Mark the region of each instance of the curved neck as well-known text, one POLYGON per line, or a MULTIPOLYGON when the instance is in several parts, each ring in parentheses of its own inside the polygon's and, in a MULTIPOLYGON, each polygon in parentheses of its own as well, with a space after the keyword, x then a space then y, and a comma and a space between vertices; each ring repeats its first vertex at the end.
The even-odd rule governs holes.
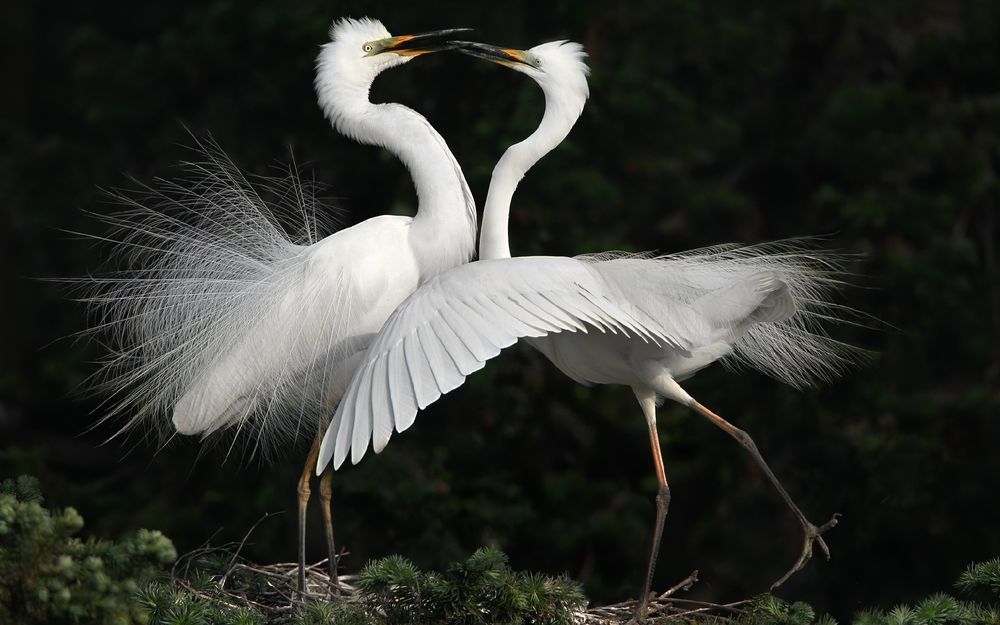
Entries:
POLYGON ((410 172, 418 198, 417 212, 412 221, 412 241, 422 248, 416 258, 423 264, 422 273, 427 276, 469 260, 474 253, 476 222, 475 203, 461 168, 444 140, 424 117, 407 107, 396 103, 374 104, 369 101, 369 85, 362 87, 334 83, 320 93, 320 100, 328 118, 339 132, 359 142, 385 148, 399 158, 410 172), (430 241, 435 245, 423 245, 430 241))
POLYGON ((495 166, 490 183, 485 206, 480 236, 479 255, 482 260, 510 258, 508 225, 511 201, 518 184, 528 170, 544 156, 562 142, 572 128, 582 111, 582 106, 571 106, 546 94, 546 108, 540 125, 528 138, 509 147, 495 166))

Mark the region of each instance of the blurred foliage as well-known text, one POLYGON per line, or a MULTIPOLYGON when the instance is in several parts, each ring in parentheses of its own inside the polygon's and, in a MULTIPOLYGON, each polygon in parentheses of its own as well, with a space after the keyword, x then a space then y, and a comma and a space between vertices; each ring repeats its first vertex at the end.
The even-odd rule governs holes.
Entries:
POLYGON ((356 604, 336 604, 325 602, 308 603, 298 610, 293 618, 292 625, 372 625, 372 620, 367 610, 356 604))
POLYGON ((982 592, 989 592, 1000 599, 1000 557, 991 560, 971 565, 964 571, 956 583, 956 587, 967 593, 982 592))
POLYGON ((988 597, 988 603, 960 600, 943 593, 936 593, 912 605, 898 605, 889 610, 870 609, 861 611, 854 619, 853 625, 995 625, 1000 624, 1000 558, 984 562, 970 565, 963 573, 954 586, 967 595, 986 590, 981 596, 988 597))
POLYGON ((481 548, 463 562, 452 563, 443 573, 424 573, 407 559, 395 556, 369 563, 360 573, 357 582, 363 600, 384 625, 417 625, 425 623, 444 623, 460 625, 492 624, 501 625, 571 625, 574 614, 586 607, 586 600, 578 584, 565 577, 554 578, 511 570, 505 554, 494 548, 481 548))
POLYGON ((139 585, 160 572, 164 566, 173 562, 177 555, 171 542, 158 531, 140 530, 118 542, 89 539, 85 541, 73 536, 83 527, 83 519, 74 508, 51 512, 42 506, 43 500, 36 479, 23 476, 0 483, 0 623, 55 625, 66 623, 85 623, 97 625, 124 625, 144 623, 143 614, 133 599, 139 585))
MULTIPOLYGON (((990 596, 987 603, 957 599, 942 593, 937 593, 923 599, 912 605, 900 604, 889 610, 867 609, 859 611, 850 622, 855 625, 1000 625, 1000 558, 970 565, 963 573, 955 585, 962 593, 971 594, 984 589, 992 592, 983 594, 990 596)), ((751 610, 738 621, 746 625, 837 625, 837 621, 826 614, 817 618, 811 606, 801 602, 789 603, 770 595, 763 595, 756 600, 751 610)))
MULTIPOLYGON (((176 586, 161 581, 150 583, 139 590, 135 595, 137 603, 145 618, 148 625, 265 625, 268 621, 262 612, 251 606, 231 606, 208 595, 196 594, 187 588, 176 586)), ((303 624, 316 622, 317 624, 322 621, 302 620, 303 624)))
MULTIPOLYGON (((108 3, 59 6, 14 1, 0 7, 0 61, 6 85, 0 100, 0 294, 0 475, 37 474, 58 506, 73 502, 104 536, 158 526, 186 552, 216 533, 220 540, 238 538, 266 511, 290 511, 260 525, 247 554, 260 561, 293 560, 295 487, 307 443, 267 466, 227 448, 200 450, 196 441, 178 441, 160 452, 140 438, 106 442, 117 424, 88 429, 102 414, 100 400, 80 394, 101 346, 67 340, 87 322, 58 287, 31 279, 97 272, 106 253, 63 232, 96 230, 82 210, 108 210, 99 189, 173 173, 190 140, 179 122, 212 134, 242 167, 265 174, 292 149, 349 212, 348 224, 385 212, 412 214, 416 200, 406 171, 385 152, 335 136, 314 103, 312 62, 333 17, 374 14, 396 34, 452 26, 474 26, 482 40, 521 47, 556 38, 580 40, 590 52, 592 97, 573 134, 522 181, 510 217, 514 254, 572 254, 611 249, 675 251, 708 244, 833 233, 823 244, 866 256, 843 302, 886 321, 884 332, 845 328, 837 337, 878 351, 878 361, 826 390, 799 394, 753 374, 710 369, 686 385, 693 396, 752 434, 784 485, 814 521, 842 511, 843 522, 827 536, 834 560, 813 562, 782 590, 844 620, 861 607, 888 600, 915 603, 948 582, 951 570, 999 551, 1000 281, 997 264, 1000 145, 1000 4, 990 0, 772 1, 507 2, 500 5, 299 2, 293 6, 208 0, 197 3, 108 3)), ((393 552, 438 571, 483 544, 498 545, 529 570, 571 574, 596 602, 634 597, 644 574, 656 493, 643 420, 628 389, 576 387, 533 352, 513 349, 430 409, 384 453, 335 475, 336 534, 349 551, 347 569, 393 552)), ((740 447, 682 407, 669 405, 658 411, 673 499, 655 584, 661 588, 699 568, 698 598, 716 600, 759 593, 791 563, 799 546, 798 526, 740 447)), ((378 79, 374 100, 403 102, 426 115, 451 146, 481 201, 498 155, 538 124, 544 100, 526 77, 458 55, 424 57, 378 79)), ((323 553, 318 514, 310 518, 310 554, 323 553)))
POLYGON ((737 622, 743 625, 837 625, 836 620, 826 614, 817 618, 815 612, 811 606, 801 602, 789 603, 771 595, 763 595, 755 600, 750 611, 739 618, 737 622))

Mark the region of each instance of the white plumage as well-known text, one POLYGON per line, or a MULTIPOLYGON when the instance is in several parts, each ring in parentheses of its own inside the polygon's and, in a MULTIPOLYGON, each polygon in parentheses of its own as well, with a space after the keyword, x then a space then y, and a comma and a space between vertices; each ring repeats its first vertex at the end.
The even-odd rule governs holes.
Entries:
POLYGON ((827 295, 839 282, 833 255, 812 250, 794 241, 747 247, 722 246, 657 257, 609 253, 570 258, 542 257, 510 258, 507 224, 511 199, 518 183, 531 166, 563 140, 581 114, 589 93, 584 48, 575 42, 556 41, 521 52, 468 43, 470 52, 500 62, 533 77, 545 93, 546 109, 539 127, 529 138, 510 147, 496 164, 488 191, 480 242, 481 260, 443 273, 408 298, 385 324, 365 356, 323 439, 317 469, 323 468, 331 458, 338 469, 351 450, 352 463, 361 460, 370 441, 381 452, 394 429, 401 432, 415 420, 415 412, 462 383, 464 377, 520 338, 527 338, 570 378, 585 384, 623 384, 686 403, 688 398, 676 383, 720 358, 747 364, 797 388, 832 377, 850 361, 849 349, 825 337, 815 321, 835 315, 827 295), (460 342, 453 339, 460 325, 467 331, 460 342), (605 333, 623 328, 630 333, 605 333))
MULTIPOLYGON (((140 424, 165 433, 174 429, 169 416, 178 414, 178 430, 190 432, 217 406, 203 431, 213 431, 240 416, 247 417, 242 424, 272 443, 285 442, 299 427, 298 417, 312 412, 291 407, 303 402, 319 402, 319 393, 298 394, 307 377, 303 366, 284 369, 255 389, 246 390, 250 372, 265 370, 280 353, 254 352, 242 368, 233 368, 235 354, 247 351, 251 340, 288 307, 290 294, 308 292, 301 267, 305 252, 335 227, 336 214, 328 207, 319 208, 313 184, 303 183, 293 168, 286 177, 248 177, 243 174, 214 143, 198 143, 198 152, 204 161, 185 163, 186 177, 176 183, 162 180, 138 193, 116 193, 116 199, 127 206, 127 211, 96 216, 114 228, 106 238, 115 244, 115 257, 120 270, 88 279, 90 309, 96 322, 89 328, 112 346, 112 356, 102 367, 100 388, 107 389, 112 404, 104 418, 125 414, 130 416, 123 429, 140 424), (209 378, 217 392, 195 402, 198 386, 209 378), (273 418, 280 405, 289 408, 292 418, 273 418)), ((285 355, 303 345, 287 345, 285 355)))
MULTIPOLYGON (((332 460, 338 468, 349 454, 358 463, 371 441, 376 452, 413 423, 417 413, 522 337, 570 377, 583 384, 622 384, 632 387, 648 424, 660 486, 657 527, 646 585, 648 591, 669 496, 655 425, 657 397, 687 404, 735 437, 750 451, 802 523, 806 544, 798 563, 779 583, 804 564, 832 521, 818 529, 806 520, 768 468, 748 436, 691 398, 678 383, 717 360, 747 364, 797 388, 832 377, 851 362, 851 349, 825 337, 816 322, 840 316, 828 295, 839 283, 836 258, 793 241, 760 246, 724 246, 664 256, 606 254, 568 258, 546 257, 510 258, 507 228, 511 198, 525 172, 566 137, 589 96, 582 46, 563 40, 520 51, 468 43, 463 50, 527 73, 543 88, 547 106, 539 127, 529 138, 509 148, 495 167, 485 208, 479 262, 465 265, 473 253, 476 219, 474 202, 461 170, 441 136, 418 113, 398 104, 372 104, 367 94, 376 75, 425 51, 406 44, 416 37, 392 37, 378 21, 364 19, 336 21, 317 61, 316 90, 322 109, 337 130, 361 142, 385 147, 398 156, 412 174, 420 204, 414 218, 382 215, 320 239, 312 191, 296 179, 261 181, 279 200, 303 215, 301 231, 290 231, 254 187, 218 150, 209 149, 207 162, 190 165, 191 180, 150 190, 146 197, 128 199, 130 211, 108 217, 127 269, 94 281, 93 310, 117 351, 104 371, 116 398, 108 416, 131 411, 126 428, 146 418, 163 427, 166 413, 177 433, 206 435, 232 425, 258 432, 257 440, 278 442, 315 427, 340 402, 318 450, 317 474, 332 460)), ((300 567, 304 562, 304 512, 309 493, 306 474, 300 484, 300 567)), ((332 576, 336 574, 326 481, 325 506, 332 576)))
POLYGON ((417 412, 463 383, 464 379, 517 340, 526 338, 568 376, 583 384, 618 384, 649 387, 662 396, 679 399, 675 385, 663 384, 661 375, 680 382, 719 358, 744 363, 798 388, 832 377, 851 361, 848 349, 814 330, 815 322, 831 312, 824 296, 839 283, 827 260, 790 242, 748 247, 725 246, 653 258, 638 255, 610 254, 572 258, 540 257, 482 260, 439 274, 408 298, 387 321, 364 357, 328 429, 321 448, 318 469, 331 459, 338 469, 350 450, 353 463, 359 462, 371 440, 376 453, 385 448, 393 429, 401 433, 413 423, 417 412))
MULTIPOLYGON (((369 88, 380 72, 442 47, 438 42, 456 30, 392 37, 379 21, 346 19, 335 22, 317 60, 315 86, 320 106, 338 131, 360 142, 383 147, 394 153, 410 171, 419 200, 415 217, 381 215, 321 238, 306 220, 307 237, 291 238, 247 180, 217 151, 209 153, 209 162, 192 166, 193 179, 149 192, 152 197, 129 200, 134 210, 107 219, 116 226, 127 269, 120 275, 96 279, 91 300, 101 324, 95 330, 109 330, 118 353, 103 371, 117 403, 107 415, 134 412, 125 429, 145 418, 165 430, 167 414, 177 433, 206 436, 228 426, 254 430, 256 443, 281 444, 304 430, 316 436, 299 483, 299 587, 305 588, 305 510, 310 495, 309 480, 318 450, 320 427, 339 399, 367 343, 398 304, 429 277, 469 260, 475 250, 476 206, 461 169, 442 138, 421 115, 403 105, 370 103, 369 88)), ((337 575, 330 506, 330 476, 320 481, 331 579, 337 575)), ((289 203, 309 214, 313 205, 312 197, 293 179, 289 203)))
POLYGON ((817 320, 836 319, 837 308, 827 300, 839 281, 836 257, 791 241, 758 246, 723 246, 658 257, 622 254, 604 254, 573 258, 536 257, 510 258, 507 226, 511 197, 525 171, 563 140, 581 113, 588 95, 583 47, 569 42, 557 42, 522 51, 470 43, 463 48, 470 54, 512 67, 534 78, 545 92, 546 110, 538 129, 527 139, 509 148, 495 166, 485 207, 480 246, 482 260, 446 271, 417 290, 394 312, 367 351, 324 437, 316 469, 320 471, 331 461, 337 469, 351 452, 352 463, 361 460, 371 440, 376 453, 384 448, 394 430, 401 432, 413 424, 417 412, 457 386, 505 347, 524 337, 567 375, 582 384, 620 384, 632 387, 647 421, 660 490, 657 496, 657 521, 647 577, 635 616, 642 621, 670 496, 655 424, 656 398, 668 398, 689 405, 748 448, 802 525, 806 543, 798 562, 776 585, 797 570, 811 557, 813 541, 829 554, 821 535, 837 518, 818 528, 807 521, 767 466, 749 436, 699 404, 677 383, 722 358, 749 365, 798 388, 834 376, 851 361, 851 349, 827 338, 818 327, 817 320))
MULTIPOLYGON (((403 431, 413 422, 416 412, 460 385, 467 375, 480 368, 503 349, 523 337, 539 337, 562 330, 587 332, 588 325, 661 346, 681 346, 677 334, 665 332, 643 312, 617 296, 599 271, 588 263, 566 258, 527 257, 504 261, 492 260, 471 263, 459 271, 449 271, 429 281, 392 316, 370 348, 328 432, 336 437, 335 468, 343 461, 349 448, 356 463, 362 457, 370 439, 379 452, 389 440, 392 430, 403 431)), ((328 438, 321 450, 320 463, 330 448, 328 438)))
MULTIPOLYGON (((96 280, 97 291, 92 298, 102 329, 110 329, 119 354, 106 370, 109 385, 119 393, 115 412, 133 411, 132 425, 139 417, 169 414, 177 433, 206 435, 228 426, 253 427, 265 442, 282 443, 305 427, 310 435, 336 403, 352 373, 351 365, 398 303, 429 277, 468 260, 475 250, 476 207, 461 170, 443 139, 419 113, 399 104, 372 104, 367 97, 371 83, 380 72, 414 58, 411 47, 396 54, 372 54, 364 49, 370 42, 395 41, 378 21, 345 19, 336 22, 317 60, 316 89, 321 107, 339 131, 361 142, 384 147, 396 154, 412 174, 419 201, 416 217, 381 215, 322 238, 307 214, 304 236, 290 236, 252 185, 218 150, 210 150, 208 162, 189 166, 191 179, 150 190, 148 197, 126 198, 133 210, 106 218, 115 225, 128 268, 123 274, 96 280)), ((315 201, 309 190, 291 180, 280 193, 296 211, 314 212, 315 201)))

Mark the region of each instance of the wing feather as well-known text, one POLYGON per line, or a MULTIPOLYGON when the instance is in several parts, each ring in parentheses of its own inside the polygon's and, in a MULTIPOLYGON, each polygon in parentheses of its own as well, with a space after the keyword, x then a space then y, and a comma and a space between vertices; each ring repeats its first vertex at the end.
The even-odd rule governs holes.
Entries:
MULTIPOLYGON (((336 430, 336 438, 332 440, 335 445, 335 462, 339 467, 350 448, 351 439, 353 432, 355 418, 345 419, 343 407, 351 406, 354 411, 354 416, 358 416, 357 403, 359 389, 357 385, 351 384, 341 401, 332 423, 324 437, 321 447, 321 459, 326 451, 331 433, 336 430)), ((363 371, 365 367, 371 365, 362 364, 358 371, 363 371)))
POLYGON ((376 361, 372 373, 371 402, 373 414, 373 427, 372 438, 373 448, 377 452, 384 448, 391 436, 394 426, 394 415, 392 403, 390 397, 387 365, 390 353, 380 354, 376 361))
POLYGON ((561 329, 565 326, 571 328, 575 328, 579 331, 586 332, 585 325, 578 320, 573 320, 569 314, 562 312, 551 306, 540 305, 528 297, 518 294, 517 298, 513 296, 507 296, 511 301, 510 305, 518 307, 537 317, 542 324, 544 328, 551 330, 555 328, 561 329))
POLYGON ((612 324, 607 324, 590 310, 587 310, 588 306, 581 306, 570 297, 568 297, 564 294, 550 291, 551 292, 534 294, 533 301, 537 303, 540 300, 546 300, 553 309, 561 311, 571 319, 576 319, 583 320, 584 323, 596 328, 603 332, 610 330, 614 333, 617 333, 612 324))
POLYGON ((357 462, 366 451, 373 427, 372 398, 373 375, 369 374, 377 367, 377 359, 375 363, 366 364, 365 368, 368 374, 364 375, 359 384, 355 405, 356 415, 352 435, 346 440, 351 440, 352 461, 357 462))
POLYGON ((559 257, 530 257, 483 261, 457 267, 432 278, 399 306, 373 341, 338 410, 322 445, 317 471, 321 470, 332 456, 336 468, 345 460, 348 445, 352 447, 352 463, 361 460, 372 437, 376 453, 386 445, 394 429, 400 433, 412 425, 418 412, 461 384, 467 375, 481 368, 504 348, 525 337, 540 337, 562 331, 585 332, 591 329, 636 336, 659 345, 681 346, 683 339, 668 332, 656 321, 636 307, 590 263, 559 257))
POLYGON ((481 366, 479 362, 450 325, 445 321, 440 313, 429 322, 430 327, 444 346, 446 352, 453 362, 460 373, 464 376, 476 370, 481 366))
POLYGON ((500 296, 492 296, 491 298, 494 303, 512 317, 518 320, 527 327, 532 334, 526 332, 525 336, 543 336, 549 332, 545 329, 548 326, 538 316, 533 314, 520 305, 511 305, 513 301, 506 297, 500 296))
POLYGON ((510 307, 504 305, 503 301, 484 295, 476 295, 475 301, 488 318, 507 329, 514 337, 533 336, 540 336, 546 334, 511 314, 510 307))
POLYGON ((500 328, 494 324, 494 320, 487 316, 482 315, 485 311, 480 303, 475 302, 475 298, 466 296, 465 300, 452 300, 451 306, 456 309, 484 340, 495 349, 500 350, 516 341, 516 336, 506 333, 500 328))
POLYGON ((398 424, 403 415, 417 411, 416 393, 406 366, 404 353, 401 342, 396 344, 390 353, 387 362, 387 371, 390 387, 390 401, 392 408, 394 424, 398 424))
POLYGON ((432 375, 441 394, 447 393, 461 385, 465 377, 456 366, 447 349, 427 322, 418 328, 418 337, 429 363, 432 375))
POLYGON ((489 343, 463 318, 462 314, 448 301, 444 301, 440 311, 442 318, 451 330, 452 329, 476 360, 481 362, 491 359, 499 353, 499 349, 489 343))
MULTIPOLYGON (((422 409, 437 399, 440 395, 437 385, 430 370, 430 365, 419 342, 415 327, 404 339, 404 353, 406 364, 415 393, 418 407, 422 409)), ((406 424, 402 430, 410 425, 406 424)))

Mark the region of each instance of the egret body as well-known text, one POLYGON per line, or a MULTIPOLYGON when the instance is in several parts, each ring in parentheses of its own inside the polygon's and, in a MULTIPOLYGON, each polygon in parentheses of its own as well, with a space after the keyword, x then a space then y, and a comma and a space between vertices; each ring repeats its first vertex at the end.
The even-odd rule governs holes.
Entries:
MULTIPOLYGON (((299 484, 300 588, 304 583, 304 528, 310 476, 318 453, 321 428, 344 390, 366 345, 395 307, 428 278, 471 259, 475 249, 476 207, 462 170, 443 139, 423 116, 402 104, 370 102, 369 89, 379 73, 448 46, 449 37, 465 29, 393 37, 378 20, 344 19, 334 22, 316 61, 315 89, 321 109, 337 131, 361 143, 382 147, 396 155, 410 171, 419 201, 414 217, 387 215, 371 218, 319 240, 307 223, 305 240, 294 240, 280 226, 267 205, 228 160, 210 152, 208 163, 192 165, 194 178, 151 193, 157 206, 131 200, 131 212, 108 218, 121 232, 119 240, 133 265, 122 275, 96 280, 95 308, 104 328, 110 328, 120 349, 106 368, 108 384, 120 395, 112 413, 135 409, 127 427, 144 422, 159 426, 162 413, 170 414, 176 433, 206 436, 229 426, 254 431, 266 442, 287 442, 304 429, 317 433, 299 484), (172 211, 184 213, 190 220, 177 219, 172 211)), ((336 578, 328 475, 320 482, 332 577, 336 578)), ((306 212, 312 199, 295 183, 287 191, 295 208, 306 212)))
POLYGON ((509 147, 494 169, 485 207, 480 243, 481 260, 440 274, 409 297, 389 319, 367 353, 324 437, 317 468, 332 460, 339 467, 350 449, 353 462, 360 460, 370 440, 378 453, 394 431, 402 431, 412 424, 416 412, 455 387, 504 347, 524 337, 569 377, 583 384, 622 384, 632 388, 647 422, 659 489, 653 547, 636 617, 643 618, 670 495, 658 438, 655 413, 658 398, 667 398, 691 407, 737 439, 750 452, 802 524, 806 536, 803 554, 779 584, 808 560, 815 540, 827 551, 820 535, 836 521, 818 528, 807 521, 778 482, 748 436, 691 398, 678 383, 723 357, 743 362, 797 387, 834 376, 849 360, 841 346, 811 331, 815 318, 828 312, 825 297, 835 281, 823 256, 804 252, 790 244, 742 248, 725 246, 657 258, 616 255, 569 258, 533 257, 511 258, 508 237, 509 206, 516 186, 528 169, 564 139, 581 113, 588 95, 583 50, 577 43, 557 42, 522 51, 468 43, 463 50, 530 75, 545 92, 546 110, 538 129, 528 139, 509 147))

